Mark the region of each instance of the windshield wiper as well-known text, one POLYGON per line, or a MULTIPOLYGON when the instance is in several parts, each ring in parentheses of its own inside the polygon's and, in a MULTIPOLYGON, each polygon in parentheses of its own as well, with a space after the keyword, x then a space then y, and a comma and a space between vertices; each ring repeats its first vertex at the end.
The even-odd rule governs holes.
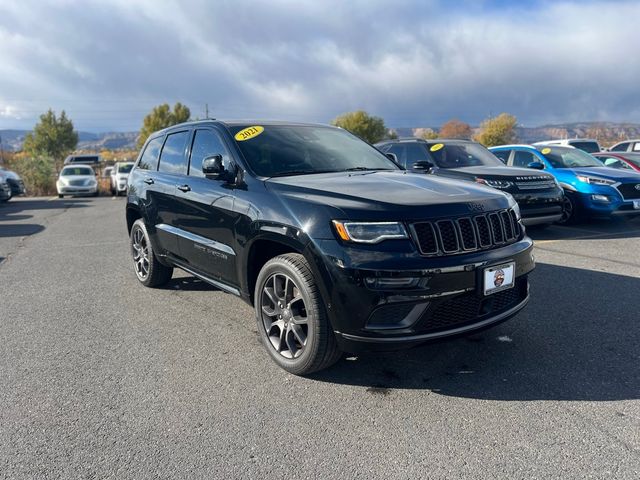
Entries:
POLYGON ((337 171, 335 170, 291 170, 289 171, 279 172, 275 174, 271 175, 271 178, 276 177, 288 176, 303 175, 313 174, 332 173, 337 171))
POLYGON ((376 171, 389 170, 393 170, 395 169, 385 168, 379 168, 381 167, 375 168, 361 166, 357 166, 359 167, 353 167, 342 170, 343 171, 376 171))

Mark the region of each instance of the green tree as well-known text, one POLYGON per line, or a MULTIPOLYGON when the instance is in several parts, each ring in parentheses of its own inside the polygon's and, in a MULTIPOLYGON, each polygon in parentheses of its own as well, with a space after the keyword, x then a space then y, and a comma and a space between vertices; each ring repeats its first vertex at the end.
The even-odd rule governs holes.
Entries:
POLYGON ((154 107, 152 111, 146 115, 143 121, 143 125, 140 132, 137 144, 139 149, 143 146, 149 136, 154 132, 171 126, 180 123, 188 121, 191 115, 190 111, 188 107, 179 102, 174 105, 173 112, 167 103, 154 107))
POLYGON ((517 120, 515 116, 506 113, 502 113, 496 117, 488 118, 482 122, 480 126, 481 130, 479 134, 474 139, 487 147, 515 143, 517 140, 516 130, 517 120))
POLYGON ((55 113, 50 109, 40 116, 40 121, 35 126, 33 132, 26 135, 23 147, 23 149, 28 156, 33 158, 40 157, 47 157, 58 163, 62 161, 64 157, 76 148, 78 141, 78 134, 74 130, 72 121, 68 119, 64 110, 63 110, 58 118, 55 113))
POLYGON ((51 157, 41 156, 30 157, 28 156, 21 156, 16 158, 11 162, 10 167, 18 172, 24 181, 28 194, 37 196, 44 195, 49 195, 55 193, 55 162, 51 157))
POLYGON ((332 121, 333 125, 340 127, 359 137, 365 141, 371 144, 378 142, 384 139, 387 134, 387 130, 382 118, 374 116, 370 116, 366 111, 359 110, 352 112, 346 113, 339 116, 332 121))

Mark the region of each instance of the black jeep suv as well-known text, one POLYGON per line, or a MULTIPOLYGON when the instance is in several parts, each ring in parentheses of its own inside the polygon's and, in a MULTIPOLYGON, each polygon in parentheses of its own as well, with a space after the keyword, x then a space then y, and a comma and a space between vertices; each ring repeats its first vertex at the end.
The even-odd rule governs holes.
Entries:
POLYGON ((548 225, 562 219, 564 196, 562 188, 557 184, 553 175, 544 172, 530 170, 543 168, 543 164, 534 162, 522 168, 513 168, 505 166, 494 154, 480 144, 472 141, 440 139, 426 141, 422 139, 410 138, 386 141, 375 145, 386 154, 391 154, 402 167, 418 173, 427 173, 485 184, 511 194, 519 205, 524 225, 548 225))
POLYGON ((330 366, 345 351, 356 352, 362 349, 393 349, 491 326, 516 314, 529 300, 527 275, 534 267, 531 240, 523 233, 518 206, 511 197, 487 186, 406 172, 379 151, 341 129, 327 126, 270 122, 225 122, 209 120, 178 125, 150 135, 129 177, 126 217, 136 275, 146 287, 166 284, 176 266, 225 291, 238 296, 255 307, 259 334, 270 356, 289 373, 305 374, 330 366))

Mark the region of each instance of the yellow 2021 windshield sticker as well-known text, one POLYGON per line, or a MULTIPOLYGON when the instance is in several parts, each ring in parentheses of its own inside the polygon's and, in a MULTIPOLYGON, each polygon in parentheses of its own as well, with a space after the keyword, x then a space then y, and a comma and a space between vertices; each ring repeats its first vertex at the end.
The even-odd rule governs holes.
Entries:
POLYGON ((245 128, 235 134, 235 141, 245 141, 255 137, 259 135, 264 131, 264 127, 260 126, 252 126, 245 128))
POLYGON ((445 144, 439 143, 431 146, 430 149, 431 152, 435 152, 443 148, 445 144))
POLYGON ((542 149, 541 153, 544 155, 550 154, 551 150, 550 148, 545 148, 543 149, 542 149))

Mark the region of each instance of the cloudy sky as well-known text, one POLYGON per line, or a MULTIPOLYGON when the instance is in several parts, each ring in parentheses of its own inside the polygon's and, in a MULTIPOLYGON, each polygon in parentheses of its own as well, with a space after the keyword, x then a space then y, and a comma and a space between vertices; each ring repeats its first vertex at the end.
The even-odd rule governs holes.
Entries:
POLYGON ((31 128, 39 115, 48 108, 67 111, 78 129, 91 131, 138 130, 147 111, 158 103, 181 101, 190 107, 194 117, 203 117, 206 102, 213 117, 224 118, 265 118, 326 122, 343 112, 362 108, 385 119, 388 126, 436 126, 454 116, 475 125, 488 115, 506 111, 514 114, 527 126, 563 121, 640 121, 640 1, 456 1, 363 0, 179 1, 2 0, 0 7, 0 128, 31 128))

